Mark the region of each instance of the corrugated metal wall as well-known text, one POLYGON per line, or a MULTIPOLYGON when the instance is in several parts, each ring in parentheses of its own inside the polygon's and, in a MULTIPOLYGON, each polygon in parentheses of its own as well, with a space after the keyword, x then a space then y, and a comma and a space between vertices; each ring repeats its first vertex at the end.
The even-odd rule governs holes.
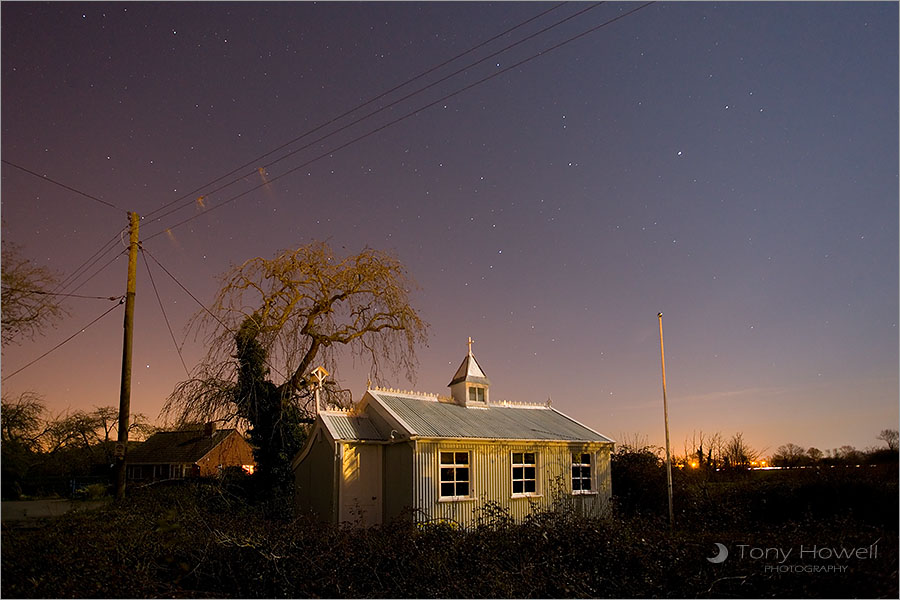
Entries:
POLYGON ((301 511, 310 511, 323 520, 332 522, 336 520, 335 473, 335 449, 332 443, 319 431, 307 455, 294 471, 295 481, 295 500, 298 507, 301 511))
POLYGON ((599 516, 607 507, 611 492, 609 472, 609 454, 611 445, 604 444, 552 443, 461 441, 419 441, 413 454, 413 498, 421 512, 421 519, 446 519, 454 521, 465 527, 475 524, 486 503, 493 502, 509 511, 510 516, 517 521, 521 521, 536 508, 551 508, 555 502, 563 503, 584 514, 599 516), (472 499, 447 501, 440 501, 440 476, 439 455, 440 451, 466 451, 470 453, 470 478, 472 499), (512 497, 512 456, 514 452, 535 452, 537 456, 537 496, 512 497), (592 472, 594 494, 572 495, 571 470, 573 452, 588 452, 592 454, 592 472))
POLYGON ((341 480, 339 487, 339 521, 359 524, 365 526, 380 524, 383 516, 382 509, 383 502, 382 493, 382 445, 358 443, 342 442, 343 450, 341 480))
POLYGON ((387 522, 401 515, 414 505, 413 498, 413 442, 385 445, 384 450, 383 471, 384 521, 387 522))

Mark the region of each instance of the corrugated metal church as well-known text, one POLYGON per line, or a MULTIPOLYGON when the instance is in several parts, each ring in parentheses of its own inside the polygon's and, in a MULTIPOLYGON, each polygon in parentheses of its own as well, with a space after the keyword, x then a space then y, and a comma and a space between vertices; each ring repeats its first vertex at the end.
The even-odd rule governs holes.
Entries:
POLYGON ((369 389, 353 411, 320 409, 306 445, 293 461, 297 506, 327 521, 376 525, 408 512, 418 520, 450 520, 464 527, 472 526, 487 501, 507 508, 513 518, 519 521, 536 508, 547 508, 561 495, 583 514, 598 515, 607 507, 611 492, 609 459, 613 441, 547 405, 530 405, 491 401, 489 380, 470 350, 449 384, 450 397, 377 388, 369 389))

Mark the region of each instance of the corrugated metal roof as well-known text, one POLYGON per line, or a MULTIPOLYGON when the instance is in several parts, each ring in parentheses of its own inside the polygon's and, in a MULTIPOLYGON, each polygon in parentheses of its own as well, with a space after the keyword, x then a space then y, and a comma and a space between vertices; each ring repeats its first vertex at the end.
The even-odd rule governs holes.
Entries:
POLYGON ((447 438, 523 439, 530 440, 611 442, 608 438, 549 407, 524 407, 493 405, 483 408, 468 407, 436 401, 433 397, 409 395, 399 395, 369 389, 370 394, 408 426, 410 435, 424 437, 447 438))
POLYGON ((325 425, 334 439, 347 440, 359 439, 360 440, 384 440, 388 439, 375 426, 368 417, 360 416, 353 416, 345 414, 321 413, 320 415, 325 425))
POLYGON ((211 436, 206 435, 201 431, 187 431, 157 432, 137 447, 128 451, 127 461, 132 464, 139 463, 169 464, 188 463, 193 463, 199 460, 228 437, 235 429, 223 429, 214 431, 211 436))

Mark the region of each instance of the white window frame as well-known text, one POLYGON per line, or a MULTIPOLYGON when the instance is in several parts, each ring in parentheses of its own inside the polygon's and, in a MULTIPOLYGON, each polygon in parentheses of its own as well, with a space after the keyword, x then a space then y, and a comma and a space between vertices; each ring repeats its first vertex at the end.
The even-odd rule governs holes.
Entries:
POLYGON ((572 462, 571 465, 570 480, 572 488, 572 494, 581 495, 596 494, 594 477, 596 460, 595 453, 591 452, 571 451, 571 458, 572 462), (575 489, 575 484, 576 480, 582 482, 587 481, 590 489, 575 489), (584 475, 583 468, 588 467, 588 473, 586 478, 584 475), (578 477, 575 476, 575 468, 579 468, 580 472, 578 477), (588 463, 583 462, 585 456, 588 456, 588 463))
POLYGON ((511 483, 512 497, 536 497, 541 495, 539 471, 539 463, 540 457, 538 451, 529 451, 513 452, 510 454, 511 466, 511 483), (526 482, 534 481, 534 491, 527 491, 526 482), (522 482, 522 490, 517 492, 515 490, 517 482, 522 482), (533 469, 533 477, 526 477, 527 473, 526 469, 533 469), (516 470, 522 468, 520 476, 516 478, 516 470), (527 455, 532 455, 532 462, 527 462, 527 455), (517 463, 517 454, 521 456, 517 463))
POLYGON ((482 403, 486 402, 486 390, 484 387, 476 386, 470 386, 468 389, 468 395, 467 402, 477 402, 482 403), (474 392, 474 398, 472 397, 474 392))
POLYGON ((475 497, 473 495, 472 474, 472 453, 467 450, 439 450, 438 455, 438 498, 440 502, 471 500, 475 497), (465 495, 444 495, 444 484, 450 484, 454 486, 454 492, 458 492, 458 485, 465 482, 468 487, 468 493, 465 495), (444 469, 453 469, 453 480, 445 480, 444 475, 444 469), (459 470, 464 468, 467 472, 467 479, 462 479, 458 478, 459 470), (453 462, 444 463, 444 457, 447 454, 452 455, 453 462), (462 463, 457 461, 461 454, 466 456, 466 462, 462 463))

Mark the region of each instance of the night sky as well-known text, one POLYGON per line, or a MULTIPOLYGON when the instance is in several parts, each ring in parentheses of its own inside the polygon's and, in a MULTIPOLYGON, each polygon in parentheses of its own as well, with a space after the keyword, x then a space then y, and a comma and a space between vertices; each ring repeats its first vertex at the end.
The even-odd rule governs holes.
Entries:
MULTIPOLYGON (((23 245, 26 255, 67 277, 102 249, 101 259, 63 289, 70 294, 119 297, 125 290, 127 210, 140 213, 142 246, 201 302, 211 302, 219 274, 247 259, 325 239, 342 255, 370 247, 395 252, 420 286, 413 299, 431 328, 415 382, 389 377, 383 385, 444 394, 472 335, 474 352, 492 383, 492 400, 546 402, 614 439, 664 440, 657 312, 663 311, 672 451, 680 454, 692 431, 740 433, 753 448, 770 453, 786 442, 822 448, 876 446, 879 430, 898 425, 898 3, 657 3, 642 9, 447 99, 440 99, 642 5, 605 3, 478 65, 471 64, 592 4, 568 3, 267 157, 261 157, 356 106, 555 6, 543 3, 2 3, 2 158, 94 197, 89 198, 2 164, 2 237, 23 245), (458 70, 457 75, 324 139, 319 138, 458 70), (215 186, 201 187, 245 165, 215 186)), ((11 375, 113 306, 108 300, 67 298, 71 315, 43 337, 2 349, 3 394, 38 391, 54 413, 119 404, 123 311, 121 306, 33 366, 11 375)), ((153 418, 184 373, 142 258, 138 266, 132 409, 153 418)), ((184 334, 188 319, 200 307, 153 260, 146 261, 189 369, 204 355, 203 341, 184 334)), ((366 366, 347 360, 337 368, 337 380, 359 400, 365 388, 366 366)))

